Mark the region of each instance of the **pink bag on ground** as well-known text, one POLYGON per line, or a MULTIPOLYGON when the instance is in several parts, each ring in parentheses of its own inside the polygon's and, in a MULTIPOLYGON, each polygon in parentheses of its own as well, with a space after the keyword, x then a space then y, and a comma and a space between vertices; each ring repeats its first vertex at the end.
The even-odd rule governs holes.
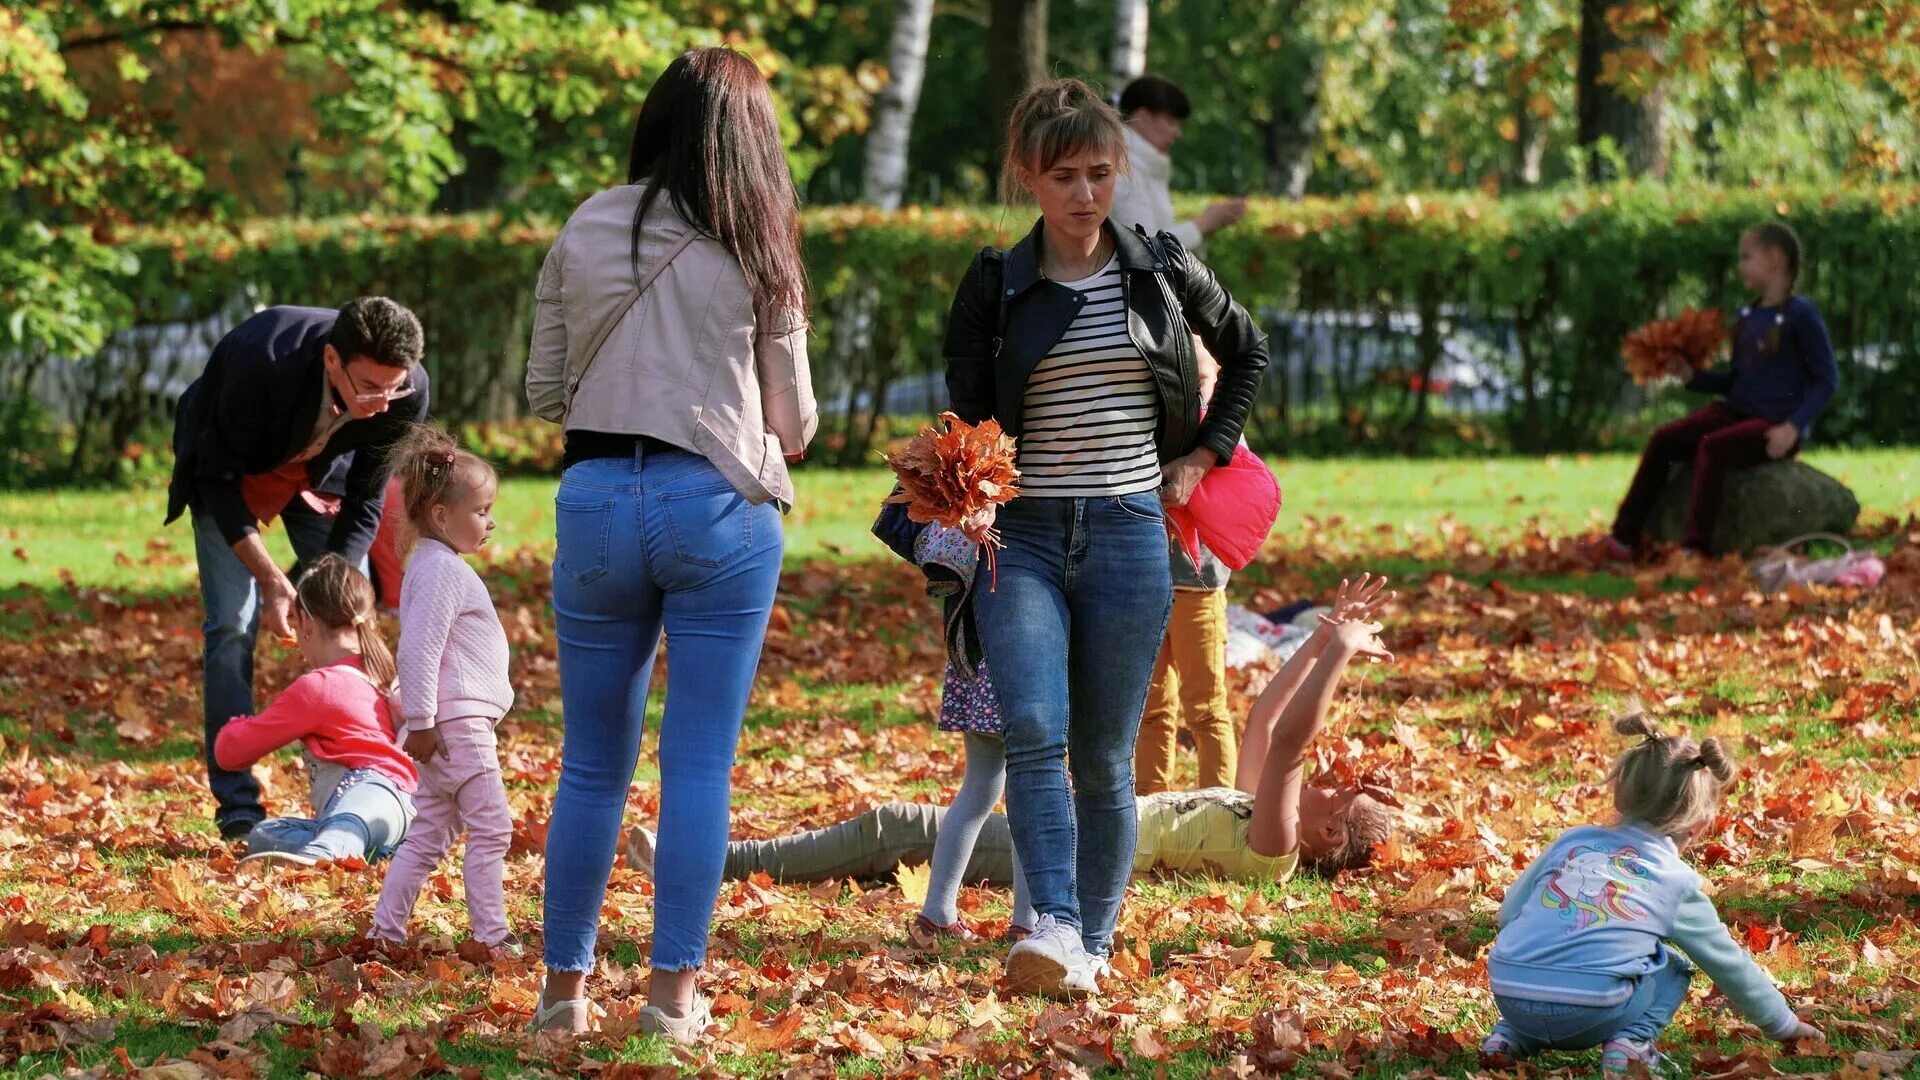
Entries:
POLYGON ((1202 545, 1232 570, 1242 570, 1255 559, 1276 522, 1282 494, 1274 475, 1257 455, 1243 444, 1236 447, 1232 458, 1208 471, 1185 506, 1166 509, 1167 525, 1197 565, 1201 560, 1199 549, 1202 545))
POLYGON ((1887 571, 1884 563, 1871 552, 1855 552, 1846 538, 1834 534, 1814 533, 1792 539, 1769 551, 1751 564, 1750 571, 1763 592, 1774 593, 1795 584, 1829 584, 1844 587, 1866 588, 1878 585, 1887 571), (1844 554, 1827 559, 1813 559, 1794 554, 1793 549, 1815 538, 1827 541, 1844 548, 1844 554))

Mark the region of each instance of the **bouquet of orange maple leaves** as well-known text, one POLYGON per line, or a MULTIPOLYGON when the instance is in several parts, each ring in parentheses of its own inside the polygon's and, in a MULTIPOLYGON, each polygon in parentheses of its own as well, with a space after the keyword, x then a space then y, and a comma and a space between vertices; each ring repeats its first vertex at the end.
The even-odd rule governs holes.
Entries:
POLYGON ((1667 378, 1685 379, 1695 371, 1708 367, 1726 338, 1725 320, 1717 309, 1696 310, 1689 307, 1675 318, 1651 322, 1627 335, 1622 341, 1621 348, 1629 373, 1638 385, 1667 378))
MULTIPOLYGON (((901 490, 888 498, 888 503, 905 504, 910 520, 973 531, 994 508, 1017 497, 1019 473, 1015 465, 1015 441, 992 419, 971 426, 949 411, 886 458, 899 480, 901 490)), ((982 536, 991 567, 993 549, 999 545, 998 533, 988 528, 982 536)))

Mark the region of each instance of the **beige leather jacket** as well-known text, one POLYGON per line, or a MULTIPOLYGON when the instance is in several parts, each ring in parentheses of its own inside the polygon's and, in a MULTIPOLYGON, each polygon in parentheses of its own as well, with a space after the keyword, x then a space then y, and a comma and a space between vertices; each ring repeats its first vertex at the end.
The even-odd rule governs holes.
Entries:
MULTIPOLYGON (((628 184, 592 196, 574 212, 546 257, 537 287, 537 308, 526 377, 527 400, 536 415, 574 430, 651 436, 706 456, 741 495, 756 505, 774 499, 784 513, 795 497, 783 455, 803 452, 818 426, 807 360, 804 312, 757 318, 743 270, 716 239, 697 235, 623 314, 617 310, 637 282, 630 256, 631 226, 643 188, 628 184), (593 358, 583 355, 602 326, 616 317, 618 322, 593 358), (567 384, 580 380, 568 415, 567 384)), ((639 249, 640 278, 694 228, 672 209, 670 197, 662 193, 647 213, 639 249)))

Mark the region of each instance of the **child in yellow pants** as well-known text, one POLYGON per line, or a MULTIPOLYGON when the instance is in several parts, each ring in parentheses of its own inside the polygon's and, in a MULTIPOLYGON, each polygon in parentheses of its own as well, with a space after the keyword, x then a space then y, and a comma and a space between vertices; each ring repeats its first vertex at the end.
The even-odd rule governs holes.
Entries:
MULTIPOLYGON (((1230 715, 1225 671, 1227 567, 1203 547, 1198 565, 1170 535, 1169 553, 1174 591, 1174 601, 1136 745, 1136 792, 1141 795, 1171 790, 1179 727, 1183 716, 1197 746, 1200 773, 1194 788, 1232 787, 1236 754, 1236 729, 1230 715)), ((1210 401, 1219 366, 1196 337, 1195 344, 1202 402, 1210 401)))
POLYGON ((1198 567, 1175 541, 1170 550, 1175 591, 1172 609, 1136 745, 1136 791, 1143 795, 1180 788, 1231 787, 1236 756, 1236 731, 1229 709, 1225 664, 1227 631, 1225 587, 1229 571, 1206 550, 1198 567), (1178 731, 1183 719, 1197 746, 1199 777, 1193 785, 1173 784, 1178 731))

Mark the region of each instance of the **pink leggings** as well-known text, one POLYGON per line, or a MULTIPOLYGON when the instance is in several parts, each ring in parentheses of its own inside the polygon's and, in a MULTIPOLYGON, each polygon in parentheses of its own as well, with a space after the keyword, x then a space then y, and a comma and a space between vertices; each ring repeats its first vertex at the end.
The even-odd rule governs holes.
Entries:
POLYGON ((512 823, 499 763, 493 720, 481 716, 439 721, 438 726, 445 754, 422 764, 420 786, 413 799, 418 813, 403 843, 390 862, 374 917, 372 935, 389 940, 405 941, 408 924, 421 889, 465 827, 468 839, 462 875, 473 938, 486 946, 498 945, 509 936, 503 892, 504 862, 512 839, 512 823))

